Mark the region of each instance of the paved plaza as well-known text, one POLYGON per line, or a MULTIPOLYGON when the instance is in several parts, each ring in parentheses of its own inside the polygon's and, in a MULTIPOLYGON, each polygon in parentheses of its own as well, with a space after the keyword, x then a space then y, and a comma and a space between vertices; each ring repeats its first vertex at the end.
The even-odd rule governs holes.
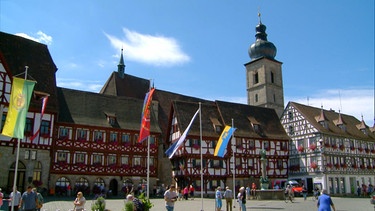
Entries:
MULTIPOLYGON (((317 210, 316 205, 316 201, 313 201, 311 197, 304 201, 303 198, 298 197, 294 203, 285 203, 284 201, 270 200, 259 201, 257 200, 248 200, 246 204, 247 210, 254 211, 280 210, 291 211, 295 210, 304 211, 317 210)), ((332 197, 337 211, 374 211, 374 205, 370 205, 370 198, 346 198, 332 197)), ((175 211, 201 211, 202 206, 204 211, 214 211, 215 200, 204 198, 202 201, 200 197, 193 200, 187 200, 177 201, 175 205, 175 211)), ((73 197, 70 201, 68 198, 46 198, 46 202, 41 211, 67 211, 73 209, 73 197)), ((106 199, 106 208, 111 211, 122 211, 124 207, 124 199, 106 199)), ((154 206, 151 211, 162 211, 166 210, 164 206, 164 199, 150 199, 154 206)), ((90 199, 88 199, 85 207, 87 211, 91 211, 91 204, 94 202, 90 199)), ((222 210, 226 211, 225 203, 223 200, 223 206, 222 210)), ((235 211, 239 211, 238 206, 232 210, 235 211)))

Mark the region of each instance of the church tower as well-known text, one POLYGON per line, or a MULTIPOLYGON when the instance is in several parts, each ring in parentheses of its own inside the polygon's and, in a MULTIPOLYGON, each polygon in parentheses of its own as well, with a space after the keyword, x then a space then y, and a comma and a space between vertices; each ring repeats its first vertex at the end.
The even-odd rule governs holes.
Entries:
POLYGON ((259 23, 256 27, 256 40, 250 47, 248 51, 251 61, 245 64, 246 70, 247 101, 248 105, 266 107, 275 109, 279 117, 282 115, 284 108, 283 83, 282 78, 282 63, 274 59, 275 58, 277 50, 275 46, 272 42, 267 41, 266 26, 262 24, 260 14, 258 14, 259 18, 259 23))

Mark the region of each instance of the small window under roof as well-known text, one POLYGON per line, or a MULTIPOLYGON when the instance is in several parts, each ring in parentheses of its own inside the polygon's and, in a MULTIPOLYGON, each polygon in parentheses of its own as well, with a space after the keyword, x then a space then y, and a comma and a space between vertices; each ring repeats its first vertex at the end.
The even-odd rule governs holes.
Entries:
POLYGON ((218 119, 216 118, 210 117, 210 119, 216 132, 220 133, 222 129, 222 125, 218 119))
POLYGON ((105 112, 104 112, 106 116, 107 120, 110 125, 114 125, 116 122, 116 115, 115 113, 105 112))

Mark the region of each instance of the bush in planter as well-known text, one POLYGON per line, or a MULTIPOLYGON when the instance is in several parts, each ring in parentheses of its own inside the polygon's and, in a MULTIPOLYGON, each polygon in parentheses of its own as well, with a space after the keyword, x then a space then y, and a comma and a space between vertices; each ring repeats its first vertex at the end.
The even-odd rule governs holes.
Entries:
POLYGON ((92 204, 91 209, 93 211, 104 211, 105 209, 105 199, 102 197, 98 197, 95 202, 96 203, 92 204))
POLYGON ((133 211, 134 209, 134 207, 133 202, 130 201, 125 203, 125 209, 124 207, 123 211, 133 211))
POLYGON ((150 201, 144 194, 143 192, 139 197, 138 197, 140 201, 141 201, 143 205, 144 211, 149 211, 153 206, 153 205, 150 201))

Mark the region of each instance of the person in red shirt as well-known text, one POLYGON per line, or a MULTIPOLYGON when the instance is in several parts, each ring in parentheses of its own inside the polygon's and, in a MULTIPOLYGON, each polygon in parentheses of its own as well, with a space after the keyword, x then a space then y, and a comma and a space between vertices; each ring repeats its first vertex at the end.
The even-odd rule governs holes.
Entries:
POLYGON ((252 183, 251 188, 251 193, 250 194, 255 197, 256 193, 256 191, 257 187, 255 183, 252 183))
POLYGON ((195 189, 194 188, 191 184, 189 190, 189 191, 191 199, 192 200, 194 200, 194 193, 195 189))

